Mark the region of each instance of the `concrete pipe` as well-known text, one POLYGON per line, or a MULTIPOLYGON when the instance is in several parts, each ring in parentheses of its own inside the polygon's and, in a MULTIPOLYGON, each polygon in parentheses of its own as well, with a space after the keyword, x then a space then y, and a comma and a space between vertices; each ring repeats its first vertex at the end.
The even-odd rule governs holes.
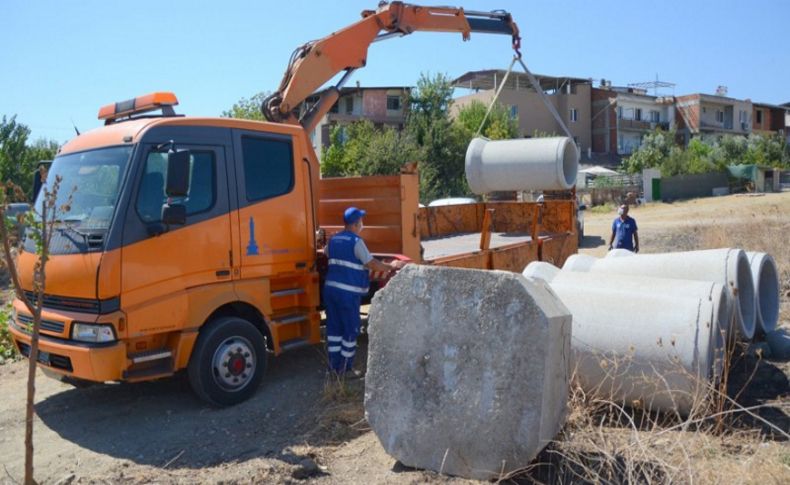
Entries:
POLYGON ((576 182, 579 158, 575 143, 568 137, 521 139, 491 141, 481 138, 476 138, 472 140, 466 152, 465 167, 466 178, 472 191, 478 195, 496 191, 547 190, 566 190, 572 188, 576 182))
MULTIPOLYGON (((549 264, 543 263, 531 263, 523 272, 524 276, 540 279, 552 285, 556 283, 579 287, 579 291, 583 291, 587 288, 595 288, 609 291, 616 297, 621 292, 643 294, 656 294, 681 298, 693 298, 712 302, 712 314, 709 318, 713 325, 700 329, 699 338, 709 338, 708 350, 709 354, 706 358, 710 365, 710 375, 712 382, 717 383, 721 381, 724 365, 726 332, 730 325, 732 315, 726 289, 720 284, 706 281, 682 280, 616 274, 580 272, 567 270, 561 270, 549 264)), ((639 326, 641 314, 631 315, 632 320, 639 326)))
POLYGON ((767 334, 775 330, 778 321, 780 298, 778 271, 774 260, 769 254, 761 252, 746 252, 749 261, 755 290, 756 302, 757 327, 762 333, 767 334))
POLYGON ((546 263, 537 262, 529 265, 524 272, 526 278, 544 280, 573 315, 573 323, 571 343, 573 364, 578 383, 589 393, 631 406, 636 405, 650 410, 675 412, 686 416, 706 400, 712 387, 711 344, 716 341, 710 335, 725 305, 722 287, 716 301, 688 296, 666 295, 656 291, 638 291, 628 287, 620 288, 617 282, 618 275, 610 275, 608 284, 591 286, 589 282, 575 281, 573 277, 566 277, 546 263))
POLYGON ((615 257, 590 260, 586 258, 570 257, 562 268, 574 271, 584 271, 614 273, 675 279, 684 279, 715 282, 723 285, 728 289, 733 301, 731 305, 737 310, 736 329, 744 340, 751 340, 754 335, 756 322, 755 295, 751 271, 745 252, 739 249, 714 249, 708 250, 653 254, 638 254, 628 257, 615 257))

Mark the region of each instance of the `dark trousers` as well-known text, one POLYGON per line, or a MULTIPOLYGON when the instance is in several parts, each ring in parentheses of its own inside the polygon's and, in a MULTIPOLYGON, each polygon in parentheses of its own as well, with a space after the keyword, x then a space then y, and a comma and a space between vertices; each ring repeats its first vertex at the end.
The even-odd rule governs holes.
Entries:
POLYGON ((361 321, 360 315, 361 295, 329 286, 325 286, 323 296, 327 319, 326 329, 327 333, 327 349, 331 369, 338 373, 342 373, 351 369, 356 351, 357 339, 360 331, 361 321))

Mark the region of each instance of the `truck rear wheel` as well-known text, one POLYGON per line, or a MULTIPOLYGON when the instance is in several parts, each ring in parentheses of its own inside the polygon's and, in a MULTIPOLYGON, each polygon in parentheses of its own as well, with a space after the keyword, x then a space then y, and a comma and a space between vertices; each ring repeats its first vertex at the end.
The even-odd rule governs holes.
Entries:
POLYGON ((235 317, 224 317, 211 322, 201 331, 191 355, 188 367, 188 374, 191 387, 201 399, 217 406, 231 406, 250 398, 256 391, 263 377, 267 359, 265 338, 255 326, 246 320, 235 317))

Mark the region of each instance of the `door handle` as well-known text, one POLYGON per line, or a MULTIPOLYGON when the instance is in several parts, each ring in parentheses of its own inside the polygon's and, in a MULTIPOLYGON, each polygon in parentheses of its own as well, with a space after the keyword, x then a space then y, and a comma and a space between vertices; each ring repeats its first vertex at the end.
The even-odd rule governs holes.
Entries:
POLYGON ((217 270, 215 273, 218 278, 223 278, 230 277, 230 270, 226 269, 224 270, 217 270))

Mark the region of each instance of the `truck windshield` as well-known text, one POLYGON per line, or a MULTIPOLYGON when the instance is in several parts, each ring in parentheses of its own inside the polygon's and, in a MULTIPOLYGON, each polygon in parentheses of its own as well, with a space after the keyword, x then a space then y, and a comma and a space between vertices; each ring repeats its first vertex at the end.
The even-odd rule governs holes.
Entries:
MULTIPOLYGON (((120 146, 64 155, 55 158, 47 176, 47 187, 51 188, 57 175, 62 177, 57 197, 56 206, 59 210, 71 199, 68 211, 59 213, 57 219, 82 231, 102 231, 108 229, 118 199, 120 185, 132 151, 132 146, 120 146)), ((35 203, 36 214, 41 214, 44 196, 40 194, 35 203)))

